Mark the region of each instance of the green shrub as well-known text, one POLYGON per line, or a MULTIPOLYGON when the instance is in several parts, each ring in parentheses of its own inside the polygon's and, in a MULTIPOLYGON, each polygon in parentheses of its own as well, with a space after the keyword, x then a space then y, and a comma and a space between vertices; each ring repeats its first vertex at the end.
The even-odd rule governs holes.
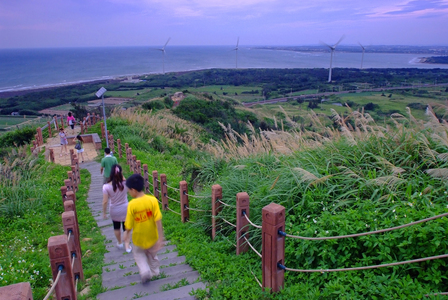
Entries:
POLYGON ((31 127, 23 127, 23 128, 8 132, 2 135, 0 135, 0 148, 7 147, 17 146, 21 146, 29 143, 33 140, 36 133, 36 129, 31 127))

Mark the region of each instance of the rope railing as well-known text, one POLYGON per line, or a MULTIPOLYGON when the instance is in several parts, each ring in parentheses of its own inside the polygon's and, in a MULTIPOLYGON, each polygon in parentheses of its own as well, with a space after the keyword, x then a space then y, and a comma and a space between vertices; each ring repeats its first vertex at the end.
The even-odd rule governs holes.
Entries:
POLYGON ((227 207, 233 208, 237 208, 235 206, 231 205, 228 204, 218 199, 216 201, 223 205, 227 207))
POLYGON ((56 278, 52 285, 51 289, 50 290, 44 298, 43 300, 48 300, 49 298, 52 294, 53 293, 60 278, 61 273, 63 269, 63 267, 61 264, 58 268, 58 273, 56 278))
POLYGON ((253 227, 261 229, 262 227, 262 226, 254 224, 247 216, 247 215, 244 211, 243 214, 246 219, 253 227))
POLYGON ((262 285, 256 276, 252 271, 251 269, 250 271, 254 277, 257 283, 258 283, 261 288, 262 286, 262 285))
POLYGON ((207 198, 211 198, 211 196, 205 196, 191 195, 185 192, 183 194, 190 197, 195 198, 200 198, 204 199, 207 198))
POLYGON ((70 229, 68 235, 67 240, 69 241, 70 240, 72 231, 70 229))
POLYGON ((174 191, 179 191, 179 189, 174 187, 172 187, 165 183, 163 183, 164 185, 171 189, 176 190, 174 191))
POLYGON ((228 221, 222 217, 218 216, 212 216, 215 218, 219 218, 223 221, 229 225, 230 225, 236 228, 237 226, 234 224, 228 221))
POLYGON ((439 215, 424 219, 406 224, 394 227, 368 232, 355 234, 338 236, 326 237, 306 237, 291 235, 279 230, 279 234, 283 236, 293 238, 307 240, 328 240, 335 239, 350 238, 355 237, 364 236, 386 232, 411 226, 439 218, 443 217, 448 216, 448 213, 444 213, 439 215))
POLYGON ((243 237, 244 238, 246 242, 255 253, 261 258, 262 258, 262 255, 254 248, 244 234, 243 237))
POLYGON ((151 181, 146 180, 147 183, 153 187, 155 186, 150 182, 151 181))
POLYGON ((71 265, 73 271, 74 263, 76 258, 76 254, 74 252, 72 255, 72 258, 71 265))
POLYGON ((439 259, 448 257, 448 254, 445 254, 441 255, 429 257, 399 262, 385 264, 377 265, 362 267, 347 268, 339 269, 325 269, 309 270, 288 268, 282 264, 278 263, 277 266, 281 269, 294 272, 300 272, 311 273, 322 272, 320 273, 329 272, 354 271, 380 268, 407 264, 421 262, 431 260, 439 259))
POLYGON ((169 198, 168 199, 178 203, 180 204, 182 203, 178 200, 172 198, 166 195, 168 194, 165 194, 165 196, 165 197, 169 198))
POLYGON ((165 208, 174 213, 178 215, 182 215, 181 214, 173 210, 167 206, 165 206, 165 208))
POLYGON ((189 210, 201 212, 211 212, 211 210, 204 210, 193 208, 188 207, 187 205, 184 205, 184 208, 189 210))

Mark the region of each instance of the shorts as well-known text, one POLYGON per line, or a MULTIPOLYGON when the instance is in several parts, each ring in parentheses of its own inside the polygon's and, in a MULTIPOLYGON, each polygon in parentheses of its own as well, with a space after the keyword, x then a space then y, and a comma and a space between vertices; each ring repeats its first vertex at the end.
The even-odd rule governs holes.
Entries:
POLYGON ((84 150, 83 148, 78 150, 77 149, 77 153, 81 153, 85 151, 84 150))
POLYGON ((71 124, 70 126, 73 131, 74 128, 74 124, 71 124))
POLYGON ((121 226, 122 227, 124 232, 126 230, 125 227, 125 222, 113 221, 112 220, 113 224, 114 230, 119 230, 121 226))

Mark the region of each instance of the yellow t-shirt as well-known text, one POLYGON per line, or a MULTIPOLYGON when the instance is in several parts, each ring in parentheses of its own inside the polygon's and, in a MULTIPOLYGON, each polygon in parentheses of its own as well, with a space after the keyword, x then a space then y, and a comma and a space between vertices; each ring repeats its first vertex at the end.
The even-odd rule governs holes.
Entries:
POLYGON ((150 248, 158 241, 158 232, 156 222, 157 221, 162 219, 162 215, 156 197, 145 195, 129 202, 127 210, 125 225, 126 230, 130 230, 133 229, 132 238, 134 245, 144 249, 150 248))

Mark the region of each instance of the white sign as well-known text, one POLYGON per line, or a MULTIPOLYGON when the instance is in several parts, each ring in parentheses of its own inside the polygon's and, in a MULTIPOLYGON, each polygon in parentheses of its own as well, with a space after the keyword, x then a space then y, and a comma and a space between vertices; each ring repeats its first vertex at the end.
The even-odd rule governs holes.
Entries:
POLYGON ((104 87, 101 87, 100 90, 97 91, 95 95, 99 98, 107 91, 104 87))

